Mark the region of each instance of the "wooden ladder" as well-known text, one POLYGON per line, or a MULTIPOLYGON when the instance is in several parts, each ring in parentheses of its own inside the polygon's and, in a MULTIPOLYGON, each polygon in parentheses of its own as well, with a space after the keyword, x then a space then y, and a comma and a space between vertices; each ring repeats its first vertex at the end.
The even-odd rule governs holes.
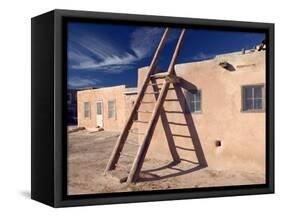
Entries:
POLYGON ((152 114, 145 132, 143 140, 138 150, 127 179, 127 183, 136 182, 140 172, 155 128, 162 108, 169 88, 170 83, 178 83, 180 78, 175 75, 174 68, 179 51, 181 46, 183 42, 184 36, 186 29, 182 29, 167 72, 165 73, 155 73, 156 67, 162 50, 164 46, 171 28, 166 28, 151 63, 141 88, 140 89, 137 98, 133 107, 130 115, 118 139, 111 155, 105 171, 105 173, 111 170, 115 169, 123 149, 125 143, 131 128, 134 122, 139 120, 135 120, 136 114, 142 111, 138 110, 143 102, 144 95, 149 94, 159 94, 156 100, 155 106, 152 112, 152 114), (160 92, 154 92, 150 93, 147 91, 148 86, 155 84, 155 79, 163 79, 163 83, 160 92), (154 83, 150 82, 154 80, 154 83))

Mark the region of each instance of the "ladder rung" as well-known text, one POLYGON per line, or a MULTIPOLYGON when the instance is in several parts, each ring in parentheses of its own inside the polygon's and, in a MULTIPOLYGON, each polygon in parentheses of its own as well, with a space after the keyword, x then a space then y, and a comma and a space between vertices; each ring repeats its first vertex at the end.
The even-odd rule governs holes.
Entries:
POLYGON ((148 123, 148 121, 144 121, 136 120, 133 122, 138 123, 148 123))
POLYGON ((147 85, 152 86, 164 85, 162 84, 164 83, 150 83, 147 85))
POLYGON ((174 125, 187 126, 187 124, 186 123, 172 122, 168 122, 168 124, 174 125))
POLYGON ((165 110, 165 113, 173 113, 177 114, 178 112, 178 114, 185 113, 182 111, 175 111, 165 110))
POLYGON ((154 102, 153 102, 144 101, 140 103, 147 104, 156 103, 154 102))
POLYGON ((136 112, 143 113, 152 113, 152 111, 145 111, 139 110, 136 112))
POLYGON ((150 76, 152 78, 164 78, 170 74, 166 72, 167 73, 157 73, 150 76))
POLYGON ((180 101, 177 99, 165 99, 165 101, 180 101))
POLYGON ((173 137, 178 137, 189 138, 193 138, 191 136, 187 135, 176 134, 172 134, 173 137))
POLYGON ((159 92, 146 92, 143 94, 159 94, 159 92))

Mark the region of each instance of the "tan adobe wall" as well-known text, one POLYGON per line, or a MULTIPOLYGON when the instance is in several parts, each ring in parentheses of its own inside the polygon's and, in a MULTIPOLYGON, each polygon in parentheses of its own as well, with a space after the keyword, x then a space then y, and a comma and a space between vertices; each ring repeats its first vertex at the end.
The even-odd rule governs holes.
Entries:
POLYGON ((130 100, 126 95, 121 92, 127 87, 124 85, 118 86, 96 89, 79 91, 77 95, 78 97, 78 127, 95 128, 96 126, 96 101, 103 101, 103 129, 111 131, 120 131, 124 125, 127 115, 128 109, 132 107, 130 100), (116 104, 116 113, 115 118, 108 118, 108 100, 115 100, 116 104), (84 118, 84 102, 91 102, 91 118, 84 118))
MULTIPOLYGON (((168 112, 166 115, 177 147, 176 149, 182 159, 192 162, 197 163, 198 159, 194 151, 198 146, 202 147, 205 158, 209 167, 221 168, 244 169, 253 169, 265 171, 265 112, 259 112, 253 113, 245 112, 241 112, 241 85, 265 84, 265 51, 243 54, 224 55, 211 60, 176 65, 175 70, 177 75, 184 79, 180 82, 182 93, 187 89, 200 89, 202 96, 202 113, 189 115, 182 113, 179 101, 172 101, 179 99, 181 103, 186 103, 183 97, 178 98, 172 84, 168 93, 167 99, 171 101, 165 101, 164 108, 168 112), (230 71, 223 68, 218 64, 222 61, 226 61, 233 65, 236 71, 230 71), (222 146, 217 148, 214 141, 221 140, 222 146), (195 135, 195 140, 187 137, 191 135, 195 135), (190 127, 188 128, 186 122, 189 122, 190 127), (196 141, 196 134, 199 136, 196 141)), ((163 128, 161 118, 157 125, 149 150, 148 157, 171 160, 171 156, 163 128)), ((148 67, 139 69, 138 76, 139 76, 138 87, 141 85, 148 67)), ((148 120, 150 115, 144 114, 139 116, 139 120, 148 120)), ((154 95, 146 95, 144 100, 149 101, 153 101, 154 95)), ((142 109, 147 110, 153 110, 153 104, 149 105, 145 105, 142 109)), ((142 126, 140 131, 145 130, 142 126)))
MULTIPOLYGON (((137 95, 138 94, 126 94, 125 97, 125 117, 127 121, 127 117, 128 118, 130 113, 131 113, 132 108, 135 102, 137 95)), ((123 129, 123 126, 122 127, 123 129)))

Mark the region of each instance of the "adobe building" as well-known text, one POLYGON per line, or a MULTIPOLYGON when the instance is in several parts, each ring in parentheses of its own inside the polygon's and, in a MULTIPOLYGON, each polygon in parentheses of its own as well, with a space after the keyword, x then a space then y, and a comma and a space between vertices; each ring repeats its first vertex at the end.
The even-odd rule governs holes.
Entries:
MULTIPOLYGON (((176 85, 171 84, 164 105, 164 111, 159 118, 148 152, 147 157, 169 161, 173 159, 171 153, 176 153, 182 161, 190 162, 195 165, 200 164, 218 169, 257 170, 265 175, 265 78, 266 74, 265 63, 265 50, 254 49, 245 51, 220 55, 212 59, 203 61, 179 64, 175 65, 175 72, 181 79, 180 83, 176 85)), ((120 86, 81 91, 78 92, 78 125, 87 128, 102 127, 106 130, 115 131, 121 131, 129 114, 137 94, 136 90, 127 90, 125 85, 120 86)), ((146 103, 142 104, 137 118, 139 121, 132 128, 137 128, 140 133, 144 133, 154 107, 155 94, 146 94, 143 99, 146 103)), ((138 87, 140 89, 148 67, 138 69, 138 87)), ((157 79, 158 86, 150 86, 149 92, 156 92, 155 88, 161 88, 162 79, 157 79)), ((138 135, 141 142, 143 135, 138 135)))
MULTIPOLYGON (((231 53, 217 56, 213 59, 203 61, 180 64, 175 66, 175 72, 177 76, 182 77, 180 82, 176 88, 171 83, 166 100, 164 103, 165 117, 159 119, 149 148, 147 157, 157 158, 167 160, 171 160, 171 148, 167 141, 172 139, 174 143, 175 149, 181 159, 191 163, 197 164, 206 163, 206 166, 222 169, 229 168, 233 169, 258 170, 265 174, 265 87, 266 74, 265 61, 265 51, 254 49, 253 50, 231 53), (169 129, 164 130, 167 125, 169 129)), ((145 67, 138 70, 138 88, 142 83, 148 68, 145 67)), ((143 122, 148 121, 151 114, 147 113, 141 113, 138 118, 143 122)), ((154 104, 147 103, 140 109, 144 111, 153 111, 154 104)), ((155 101, 155 96, 151 95, 145 95, 144 101, 150 102, 155 101)), ((147 125, 138 122, 140 132, 144 131, 147 125)), ((157 80, 158 88, 161 88, 161 83, 164 80, 157 80)), ((156 90, 151 87, 149 87, 151 92, 156 90)))
POLYGON ((137 94, 137 88, 128 88, 124 85, 120 86, 109 87, 103 88, 93 89, 78 91, 77 96, 78 123, 78 127, 93 128, 102 128, 109 131, 121 131, 121 130, 125 123, 126 118, 130 112, 137 94))

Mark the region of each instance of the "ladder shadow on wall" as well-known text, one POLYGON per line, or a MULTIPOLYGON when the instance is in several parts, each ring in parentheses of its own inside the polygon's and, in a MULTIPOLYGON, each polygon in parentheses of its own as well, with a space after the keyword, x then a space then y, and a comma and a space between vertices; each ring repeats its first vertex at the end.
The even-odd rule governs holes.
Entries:
POLYGON ((149 169, 145 169, 140 172, 146 176, 141 176, 138 181, 140 182, 149 181, 154 181, 183 175, 194 172, 207 167, 208 166, 201 143, 199 136, 197 132, 196 127, 189 109, 186 105, 185 98, 183 90, 196 90, 197 88, 195 85, 185 80, 181 79, 180 83, 173 85, 173 89, 177 98, 176 100, 179 103, 181 111, 166 111, 162 109, 160 116, 164 130, 171 155, 173 160, 167 164, 163 166, 157 168, 149 169), (171 123, 168 118, 167 113, 179 113, 183 114, 184 118, 184 123, 179 124, 187 127, 186 132, 188 133, 180 134, 176 134, 172 133, 171 123), (191 149, 182 145, 178 146, 174 139, 176 137, 185 137, 191 139, 193 149, 191 149), (197 159, 197 162, 181 156, 178 152, 179 148, 181 151, 185 151, 189 152, 194 151, 197 159), (186 168, 179 167, 177 166, 183 163, 187 163, 193 166, 186 168), (157 175, 163 171, 168 169, 173 172, 167 174, 161 175, 157 175))

